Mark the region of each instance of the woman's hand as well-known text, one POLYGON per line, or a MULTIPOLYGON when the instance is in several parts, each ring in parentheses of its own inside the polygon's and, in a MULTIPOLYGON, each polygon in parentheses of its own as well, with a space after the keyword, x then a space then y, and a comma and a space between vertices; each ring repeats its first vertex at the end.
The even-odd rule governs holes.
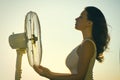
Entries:
POLYGON ((39 65, 39 66, 34 65, 33 67, 34 69, 39 75, 49 78, 51 77, 51 71, 49 69, 39 65))

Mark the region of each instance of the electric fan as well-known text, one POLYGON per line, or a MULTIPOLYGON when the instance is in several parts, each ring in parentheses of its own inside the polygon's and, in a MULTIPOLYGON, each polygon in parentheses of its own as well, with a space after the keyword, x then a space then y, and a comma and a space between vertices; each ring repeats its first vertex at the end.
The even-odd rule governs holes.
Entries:
POLYGON ((16 49, 17 54, 16 65, 15 80, 20 80, 22 71, 21 71, 22 55, 26 52, 27 52, 28 60, 29 64, 33 67, 33 65, 39 65, 41 63, 42 51, 41 36, 41 32, 39 20, 37 14, 35 12, 29 11, 31 12, 28 12, 25 18, 25 25, 24 32, 22 33, 14 34, 13 32, 13 34, 9 36, 9 43, 12 49, 16 49))

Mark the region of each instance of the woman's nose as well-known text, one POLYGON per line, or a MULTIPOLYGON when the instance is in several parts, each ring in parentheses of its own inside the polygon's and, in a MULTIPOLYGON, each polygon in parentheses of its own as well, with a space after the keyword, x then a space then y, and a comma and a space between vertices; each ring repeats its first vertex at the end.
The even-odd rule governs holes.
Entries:
POLYGON ((78 18, 75 18, 76 22, 78 18))

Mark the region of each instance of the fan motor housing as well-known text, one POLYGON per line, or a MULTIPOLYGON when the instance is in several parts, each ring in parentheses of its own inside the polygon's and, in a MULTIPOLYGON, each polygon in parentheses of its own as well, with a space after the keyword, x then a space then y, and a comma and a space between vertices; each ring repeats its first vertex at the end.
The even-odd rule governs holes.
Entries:
POLYGON ((27 38, 25 33, 19 33, 17 34, 13 34, 9 36, 9 43, 11 47, 11 48, 16 49, 23 49, 27 48, 27 38))

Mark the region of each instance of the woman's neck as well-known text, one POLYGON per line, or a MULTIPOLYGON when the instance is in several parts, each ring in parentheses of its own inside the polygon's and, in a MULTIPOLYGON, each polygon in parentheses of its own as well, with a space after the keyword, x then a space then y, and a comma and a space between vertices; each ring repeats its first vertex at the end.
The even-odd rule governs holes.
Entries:
POLYGON ((82 31, 83 36, 83 40, 88 39, 93 39, 92 35, 92 31, 88 30, 83 30, 85 31, 82 31))

